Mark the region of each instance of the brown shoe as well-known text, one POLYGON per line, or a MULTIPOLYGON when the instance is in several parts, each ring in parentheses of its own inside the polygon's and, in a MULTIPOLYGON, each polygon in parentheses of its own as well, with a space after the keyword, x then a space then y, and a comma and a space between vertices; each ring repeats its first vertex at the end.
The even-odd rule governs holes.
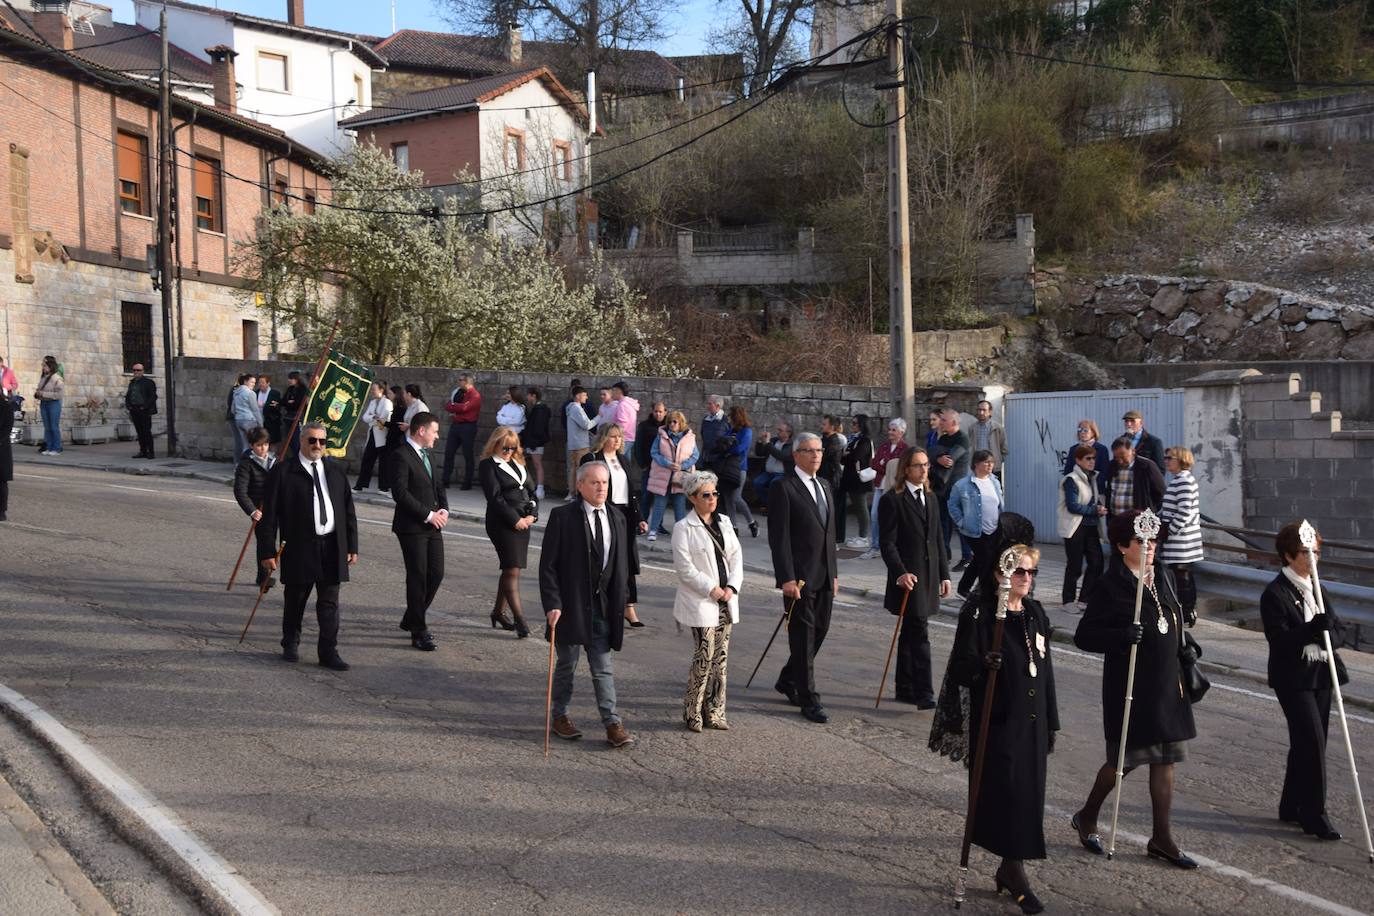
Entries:
POLYGON ((606 727, 607 739, 608 743, 613 747, 621 747, 631 744, 634 740, 621 723, 616 723, 606 727))
POLYGON ((552 726, 552 731, 558 737, 565 740, 576 740, 582 737, 582 733, 573 723, 567 715, 562 715, 553 719, 552 726))

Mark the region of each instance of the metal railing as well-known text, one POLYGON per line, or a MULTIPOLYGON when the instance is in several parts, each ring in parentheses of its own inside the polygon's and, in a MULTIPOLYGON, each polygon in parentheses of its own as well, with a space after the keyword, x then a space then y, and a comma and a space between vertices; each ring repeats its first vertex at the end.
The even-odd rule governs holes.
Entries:
POLYGON ((796 232, 779 225, 763 225, 750 227, 691 229, 693 251, 714 252, 781 251, 794 247, 796 240, 796 232))

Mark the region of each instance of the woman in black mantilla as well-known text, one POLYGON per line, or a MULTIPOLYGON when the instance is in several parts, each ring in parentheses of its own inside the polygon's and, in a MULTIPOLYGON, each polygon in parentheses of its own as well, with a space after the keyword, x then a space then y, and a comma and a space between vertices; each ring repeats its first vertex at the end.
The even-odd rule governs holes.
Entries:
POLYGON ((1141 555, 1134 527, 1139 512, 1133 510, 1113 517, 1108 528, 1109 541, 1118 555, 1095 586, 1075 634, 1075 644, 1085 651, 1104 654, 1102 697, 1107 762, 1100 769, 1086 802, 1071 820, 1082 845, 1096 855, 1105 852, 1097 832, 1100 808, 1113 790, 1124 709, 1130 647, 1138 645, 1131 718, 1127 735, 1124 774, 1148 764, 1154 829, 1147 845, 1147 855, 1186 869, 1198 868, 1196 861, 1182 852, 1172 836, 1170 824, 1175 764, 1186 759, 1185 742, 1197 736, 1190 700, 1184 694, 1179 654, 1182 637, 1183 616, 1174 581, 1165 564, 1156 561, 1154 540, 1148 542, 1146 564, 1152 574, 1145 581, 1140 624, 1132 623, 1141 555))
MULTIPOLYGON (((1039 913, 1044 908, 1031 889, 1023 860, 1046 858, 1043 824, 1047 762, 1059 726, 1051 658, 1049 621, 1041 604, 1028 596, 1040 554, 1035 547, 1015 545, 1016 567, 1012 574, 1001 651, 995 651, 992 643, 1000 589, 984 589, 977 603, 970 601, 961 613, 948 667, 949 680, 969 690, 969 748, 976 748, 988 671, 998 670, 972 837, 973 843, 1003 858, 995 877, 997 891, 1007 890, 1025 913, 1039 913)), ((994 574, 1000 587, 1001 572, 994 574)))

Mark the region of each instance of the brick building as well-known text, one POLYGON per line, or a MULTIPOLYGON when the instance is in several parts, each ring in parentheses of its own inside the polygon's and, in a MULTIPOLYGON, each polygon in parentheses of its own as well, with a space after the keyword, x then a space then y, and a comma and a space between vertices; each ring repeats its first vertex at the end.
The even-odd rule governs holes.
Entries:
MULTIPOLYGON (((0 24, 0 339, 0 349, 19 375, 21 394, 34 390, 43 354, 53 353, 65 366, 68 389, 62 423, 71 425, 75 406, 90 397, 109 399, 115 417, 134 361, 142 361, 165 391, 161 304, 149 274, 149 248, 156 240, 156 89, 0 24)), ((234 268, 235 241, 251 236, 263 208, 280 203, 287 187, 307 209, 329 192, 318 171, 318 156, 275 129, 234 114, 232 93, 225 108, 213 108, 182 98, 173 98, 178 199, 176 251, 182 281, 173 320, 173 345, 179 355, 255 360, 292 347, 294 334, 253 307, 234 268)), ((232 54, 215 77, 232 85, 232 54)), ((40 17, 62 13, 34 13, 35 25, 46 36, 40 17)))

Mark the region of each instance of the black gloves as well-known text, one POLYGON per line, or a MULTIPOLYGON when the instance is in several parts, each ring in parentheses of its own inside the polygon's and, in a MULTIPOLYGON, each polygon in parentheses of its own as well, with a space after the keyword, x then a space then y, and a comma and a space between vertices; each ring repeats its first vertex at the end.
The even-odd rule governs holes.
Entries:
POLYGON ((1198 619, 1197 613, 1195 609, 1186 609, 1184 612, 1184 619, 1185 625, 1189 628, 1194 627, 1198 619))
POLYGON ((1002 654, 999 652, 988 652, 983 655, 983 664, 985 669, 991 671, 1000 670, 1002 665, 1002 654))
POLYGON ((1332 620, 1330 614, 1316 614, 1308 624, 1308 630, 1312 637, 1319 639, 1324 631, 1330 631, 1332 628, 1332 620))
POLYGON ((1144 629, 1143 625, 1138 623, 1134 623, 1127 626, 1122 633, 1122 644, 1123 648, 1128 649, 1133 645, 1137 645, 1143 640, 1144 629))

